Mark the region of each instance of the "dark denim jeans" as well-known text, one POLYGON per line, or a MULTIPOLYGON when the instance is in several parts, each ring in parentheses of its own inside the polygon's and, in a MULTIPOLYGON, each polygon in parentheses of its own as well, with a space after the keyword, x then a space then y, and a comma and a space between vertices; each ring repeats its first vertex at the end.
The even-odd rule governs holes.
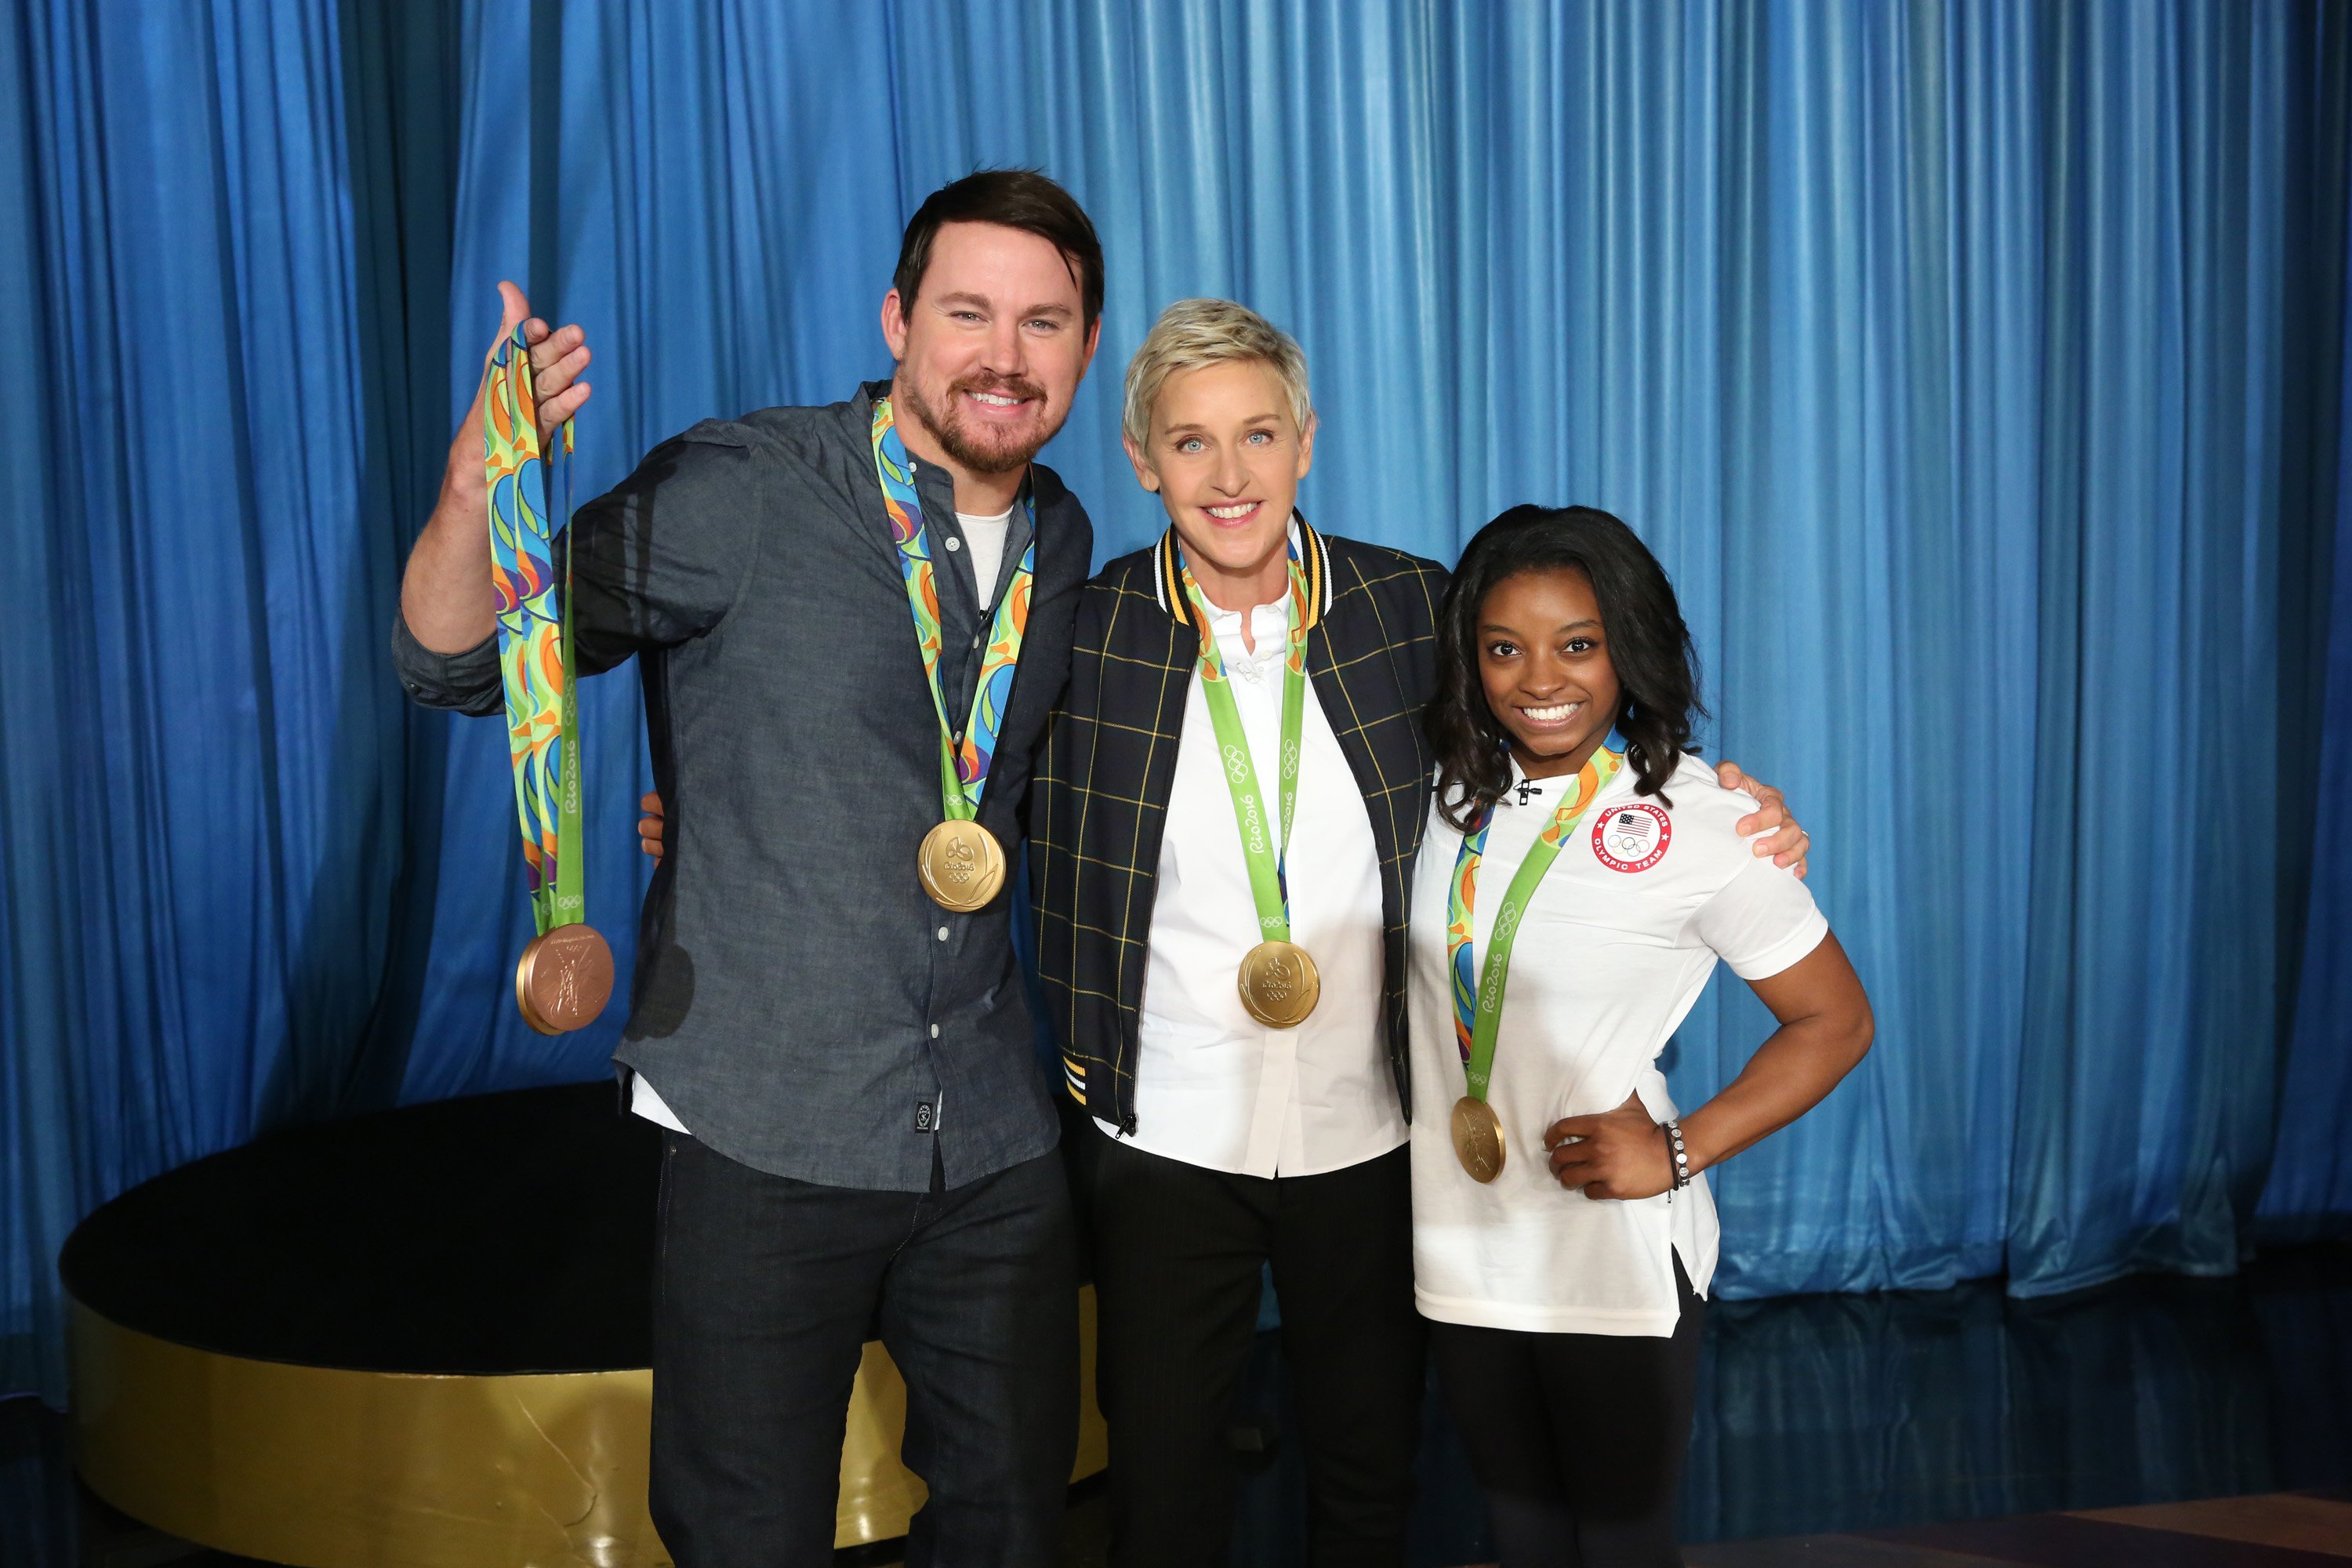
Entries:
POLYGON ((876 1326, 908 1386, 903 1459, 929 1492, 908 1533, 908 1564, 1034 1565, 1057 1563, 1077 1421, 1076 1282, 1069 1194, 1061 1157, 1054 1152, 957 1188, 911 1194, 828 1187, 761 1173, 673 1131, 664 1152, 656 1283, 651 1506, 664 1542, 681 1568, 794 1568, 831 1564, 846 1407, 864 1342, 876 1326))

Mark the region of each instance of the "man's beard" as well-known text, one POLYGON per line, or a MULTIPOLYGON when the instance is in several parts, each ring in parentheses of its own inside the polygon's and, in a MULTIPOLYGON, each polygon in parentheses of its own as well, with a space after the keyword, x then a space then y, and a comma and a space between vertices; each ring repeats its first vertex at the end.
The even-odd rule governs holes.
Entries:
POLYGON ((985 392, 1033 400, 1042 408, 1045 399, 1041 389, 1027 381, 972 376, 951 384, 948 391, 949 409, 944 416, 911 384, 899 389, 912 415, 923 425, 953 463, 973 474, 994 475, 1024 469, 1055 432, 1047 427, 1033 440, 1016 436, 992 442, 968 426, 961 418, 961 397, 964 392, 985 392))

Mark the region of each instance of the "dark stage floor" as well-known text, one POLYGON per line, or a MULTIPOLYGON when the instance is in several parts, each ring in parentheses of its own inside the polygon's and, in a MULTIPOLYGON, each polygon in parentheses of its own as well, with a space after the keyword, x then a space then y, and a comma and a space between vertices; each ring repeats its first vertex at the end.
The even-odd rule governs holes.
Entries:
MULTIPOLYGON (((2292 1566, 2352 1559, 2352 1246, 2324 1244, 2267 1252, 2234 1279, 2137 1279, 2059 1300, 2014 1303, 1989 1283, 1934 1294, 1799 1298, 1718 1305, 1712 1313, 1684 1514, 1685 1539, 1694 1544, 1693 1568, 1775 1568, 1801 1563, 1875 1568, 1962 1568, 1972 1563, 2292 1566), (2146 1507, 2215 1499, 2246 1500, 2183 1510, 2146 1507)), ((183 1555, 104 1521, 86 1543, 57 1417, 23 1398, 0 1403, 0 1563, 8 1568, 76 1568, 85 1544, 110 1565, 232 1563, 217 1554, 183 1555)), ((1285 1568, 1302 1560, 1304 1510, 1297 1449, 1288 1441, 1278 1346, 1265 1335, 1238 1428, 1265 1447, 1235 1461, 1244 1469, 1235 1568, 1285 1568)), ((1475 1491, 1450 1431, 1432 1405, 1412 1561, 1434 1568, 1488 1561, 1475 1491)), ((1102 1500, 1083 1491, 1072 1505, 1068 1563, 1102 1562, 1102 1500)), ((895 1562, 887 1551, 866 1551, 861 1563, 895 1562)))

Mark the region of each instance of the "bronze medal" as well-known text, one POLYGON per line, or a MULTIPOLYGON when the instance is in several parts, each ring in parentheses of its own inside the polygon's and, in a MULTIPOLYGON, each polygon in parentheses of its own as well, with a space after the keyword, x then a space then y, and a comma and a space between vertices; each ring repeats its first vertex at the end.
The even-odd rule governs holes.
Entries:
POLYGON ((919 870, 926 892, 940 907, 955 912, 969 913, 983 908, 996 897, 1005 879, 1006 866, 1003 848, 992 834, 974 820, 950 820, 940 822, 927 834, 919 850, 919 870))
POLYGON ((1237 985, 1245 1010, 1259 1023, 1272 1028, 1294 1028, 1309 1017, 1319 999, 1319 973, 1314 960, 1301 946, 1287 941, 1261 942, 1245 955, 1238 972, 1237 985))
POLYGON ((1466 1095, 1456 1101, 1451 1114, 1451 1134, 1457 1156, 1466 1172, 1480 1184, 1490 1183, 1501 1173, 1506 1162, 1506 1145, 1498 1120, 1488 1103, 1466 1095))
POLYGON ((614 975, 613 958, 605 940, 589 925, 575 923, 555 927, 529 943, 519 961, 516 973, 516 997, 524 1020, 541 1034, 556 1035, 582 1028, 600 1016, 611 995, 614 975))

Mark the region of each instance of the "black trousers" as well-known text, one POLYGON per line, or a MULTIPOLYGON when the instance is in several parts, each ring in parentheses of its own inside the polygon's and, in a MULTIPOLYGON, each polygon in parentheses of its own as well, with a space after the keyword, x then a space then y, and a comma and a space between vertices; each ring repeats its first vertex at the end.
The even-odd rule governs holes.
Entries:
POLYGON ((651 1513, 679 1568, 795 1568, 831 1564, 847 1403, 867 1331, 874 1323, 908 1387, 903 1460, 929 1491, 908 1535, 907 1563, 1034 1566, 1058 1563, 1077 1421, 1076 1284, 1068 1182, 1060 1156, 1051 1153, 959 1188, 915 1194, 826 1187, 761 1173, 677 1132, 667 1135, 660 1200, 655 1331, 651 1513))
POLYGON ((1328 1174, 1265 1179, 1221 1173, 1139 1151, 1093 1130, 1080 1177, 1098 1299, 1097 1393, 1109 1429, 1110 1563, 1117 1568, 1205 1568, 1223 1562, 1233 1525, 1235 1465, 1223 1438, 1254 1338, 1264 1268, 1270 1260, 1282 1313, 1282 1344, 1303 1437, 1309 1494, 1309 1561, 1316 1565, 1402 1563, 1425 1362, 1425 1332, 1412 1304, 1407 1150, 1328 1174))
POLYGON ((1501 1568, 1682 1568, 1675 1520, 1678 1483, 1691 1428, 1705 1302, 1692 1289, 1676 1259, 1681 1313, 1671 1338, 1528 1332, 1433 1322, 1432 1347, 1444 1395, 1486 1501, 1501 1568))

